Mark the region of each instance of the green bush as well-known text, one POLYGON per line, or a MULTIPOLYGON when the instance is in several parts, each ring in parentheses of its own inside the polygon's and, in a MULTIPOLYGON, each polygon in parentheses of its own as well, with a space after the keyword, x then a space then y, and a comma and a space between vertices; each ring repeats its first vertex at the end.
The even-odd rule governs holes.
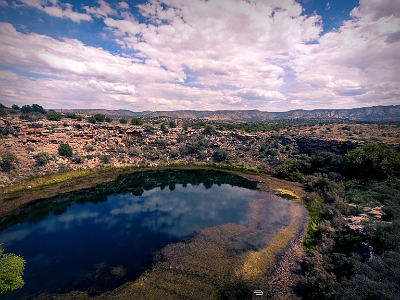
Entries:
POLYGON ((46 114, 46 113, 45 109, 41 106, 37 104, 32 104, 32 106, 31 106, 34 112, 37 112, 42 114, 46 114))
POLYGON ((96 114, 93 116, 97 123, 98 122, 104 122, 106 120, 106 116, 103 114, 96 114))
POLYGON ((61 156, 68 157, 72 157, 73 153, 73 151, 70 145, 68 144, 61 144, 58 149, 58 154, 61 156))
POLYGON ((62 119, 63 115, 62 113, 58 112, 57 112, 54 110, 49 110, 48 112, 47 110, 46 117, 47 119, 53 121, 60 121, 62 119))
POLYGON ((29 113, 34 112, 34 109, 29 105, 23 105, 20 110, 21 110, 22 113, 29 113))
POLYGON ((225 161, 228 155, 228 152, 224 149, 220 149, 216 150, 213 154, 213 157, 214 161, 219 162, 225 161))
POLYGON ((139 125, 139 126, 143 125, 144 121, 140 118, 139 117, 135 117, 131 119, 131 125, 139 125))
POLYGON ((13 153, 9 152, 5 152, 1 157, 0 164, 0 168, 2 172, 8 172, 13 168, 15 163, 19 161, 18 160, 16 156, 13 153))
POLYGON ((400 153, 393 148, 385 144, 379 145, 375 143, 356 148, 345 155, 344 160, 345 170, 348 176, 355 178, 378 180, 384 180, 391 176, 400 176, 400 153))
POLYGON ((21 257, 11 253, 4 255, 2 246, 0 244, 0 296, 6 296, 12 292, 18 289, 23 287, 24 283, 22 276, 24 271, 26 261, 21 257))
POLYGON ((125 118, 120 118, 119 121, 121 124, 127 124, 128 122, 129 121, 125 118))
POLYGON ((35 153, 34 157, 38 166, 43 166, 47 164, 51 159, 51 156, 46 152, 41 152, 36 154, 35 153))

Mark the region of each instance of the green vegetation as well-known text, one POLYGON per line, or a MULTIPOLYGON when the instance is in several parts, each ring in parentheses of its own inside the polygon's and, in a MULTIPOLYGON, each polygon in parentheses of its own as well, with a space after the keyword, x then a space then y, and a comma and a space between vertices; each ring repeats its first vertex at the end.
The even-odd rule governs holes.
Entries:
POLYGON ((51 157, 49 153, 45 152, 42 152, 35 154, 34 157, 38 166, 43 166, 47 164, 51 159, 51 157))
POLYGON ((135 117, 131 119, 131 125, 135 125, 139 126, 143 125, 144 122, 142 118, 136 117, 135 117))
POLYGON ((1 155, 0 166, 0 170, 3 172, 9 172, 14 166, 18 161, 17 157, 13 153, 9 152, 5 152, 5 153, 1 155))
POLYGON ((325 152, 309 156, 300 156, 286 160, 278 169, 277 175, 282 178, 302 182, 311 193, 310 197, 305 199, 309 213, 309 222, 304 247, 308 252, 298 284, 299 293, 305 299, 396 299, 400 293, 400 259, 400 202, 399 153, 387 145, 369 144, 350 151, 343 156, 325 152), (375 215, 364 213, 372 210, 376 211, 375 215))
POLYGON ((129 121, 125 118, 120 118, 119 121, 121 124, 127 124, 128 122, 129 121))
POLYGON ((216 150, 213 154, 213 157, 214 161, 219 162, 221 162, 227 159, 228 153, 226 150, 222 149, 220 149, 216 150))
POLYGON ((73 151, 70 145, 68 144, 60 144, 60 146, 58 148, 58 154, 61 156, 68 157, 72 157, 73 153, 73 151))
POLYGON ((5 254, 1 244, 0 247, 0 296, 7 296, 12 292, 18 289, 23 287, 24 283, 22 276, 24 271, 25 265, 25 260, 21 257, 11 253, 5 254))
POLYGON ((57 112, 54 110, 49 110, 48 112, 47 110, 46 117, 47 119, 53 121, 60 121, 62 119, 63 115, 62 113, 58 112, 57 112))

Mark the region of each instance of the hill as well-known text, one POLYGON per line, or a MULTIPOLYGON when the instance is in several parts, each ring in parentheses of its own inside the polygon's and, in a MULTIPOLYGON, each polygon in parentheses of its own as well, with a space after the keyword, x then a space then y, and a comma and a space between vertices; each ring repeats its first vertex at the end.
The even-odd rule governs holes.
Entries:
POLYGON ((357 121, 400 121, 400 105, 393 105, 391 106, 379 106, 348 109, 327 109, 305 110, 300 109, 296 110, 292 110, 285 112, 267 112, 256 110, 227 110, 207 111, 187 110, 165 111, 151 111, 135 112, 128 110, 83 109, 79 109, 63 110, 63 112, 72 111, 82 114, 92 115, 100 113, 114 118, 123 117, 131 117, 135 116, 152 117, 186 118, 222 121, 243 121, 252 122, 269 121, 289 119, 315 119, 319 118, 338 119, 357 121))

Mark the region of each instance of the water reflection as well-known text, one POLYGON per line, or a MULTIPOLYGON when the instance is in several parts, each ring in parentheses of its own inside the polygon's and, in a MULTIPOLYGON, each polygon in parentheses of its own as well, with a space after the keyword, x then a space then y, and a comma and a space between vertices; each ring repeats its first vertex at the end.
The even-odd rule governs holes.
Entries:
POLYGON ((24 279, 26 283, 24 288, 11 294, 9 298, 17 298, 24 294, 48 290, 52 292, 63 292, 76 289, 84 289, 94 294, 114 288, 128 280, 132 280, 141 274, 151 263, 152 253, 168 244, 192 234, 198 229, 231 222, 246 224, 250 222, 247 212, 248 203, 261 196, 254 192, 255 184, 230 174, 206 171, 158 172, 153 171, 133 174, 120 178, 114 182, 102 184, 92 188, 44 200, 34 205, 28 206, 9 217, 1 220, 0 242, 4 243, 5 250, 24 256, 27 261, 24 279))

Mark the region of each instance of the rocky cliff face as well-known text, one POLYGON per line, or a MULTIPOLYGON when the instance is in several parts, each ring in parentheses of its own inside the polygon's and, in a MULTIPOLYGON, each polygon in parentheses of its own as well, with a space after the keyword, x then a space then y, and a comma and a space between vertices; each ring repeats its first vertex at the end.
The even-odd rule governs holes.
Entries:
MULTIPOLYGON (((106 166, 149 165, 182 162, 214 162, 214 153, 218 150, 225 150, 227 155, 221 162, 235 166, 244 166, 273 173, 284 160, 299 154, 311 155, 318 152, 327 151, 342 155, 364 143, 355 137, 356 132, 364 132, 370 125, 353 126, 350 140, 349 131, 340 129, 343 125, 332 127, 328 138, 328 125, 293 128, 276 129, 250 134, 237 131, 216 131, 206 132, 202 129, 169 128, 168 133, 163 132, 159 125, 146 124, 142 126, 115 123, 89 123, 85 120, 80 121, 69 119, 64 119, 58 122, 45 120, 30 122, 11 117, 0 119, 0 156, 12 154, 15 159, 11 170, 0 170, 0 187, 17 183, 32 177, 69 169, 86 169, 106 166), (58 154, 59 144, 68 144, 72 147, 74 155, 69 159, 58 154), (49 161, 38 161, 38 156, 45 153, 49 161), (146 126, 152 127, 152 132, 147 132, 146 126)), ((376 125, 375 132, 382 138, 383 133, 387 141, 397 141, 396 137, 400 136, 400 127, 393 125, 380 127, 376 125)), ((394 145, 400 150, 399 143, 394 145)))

